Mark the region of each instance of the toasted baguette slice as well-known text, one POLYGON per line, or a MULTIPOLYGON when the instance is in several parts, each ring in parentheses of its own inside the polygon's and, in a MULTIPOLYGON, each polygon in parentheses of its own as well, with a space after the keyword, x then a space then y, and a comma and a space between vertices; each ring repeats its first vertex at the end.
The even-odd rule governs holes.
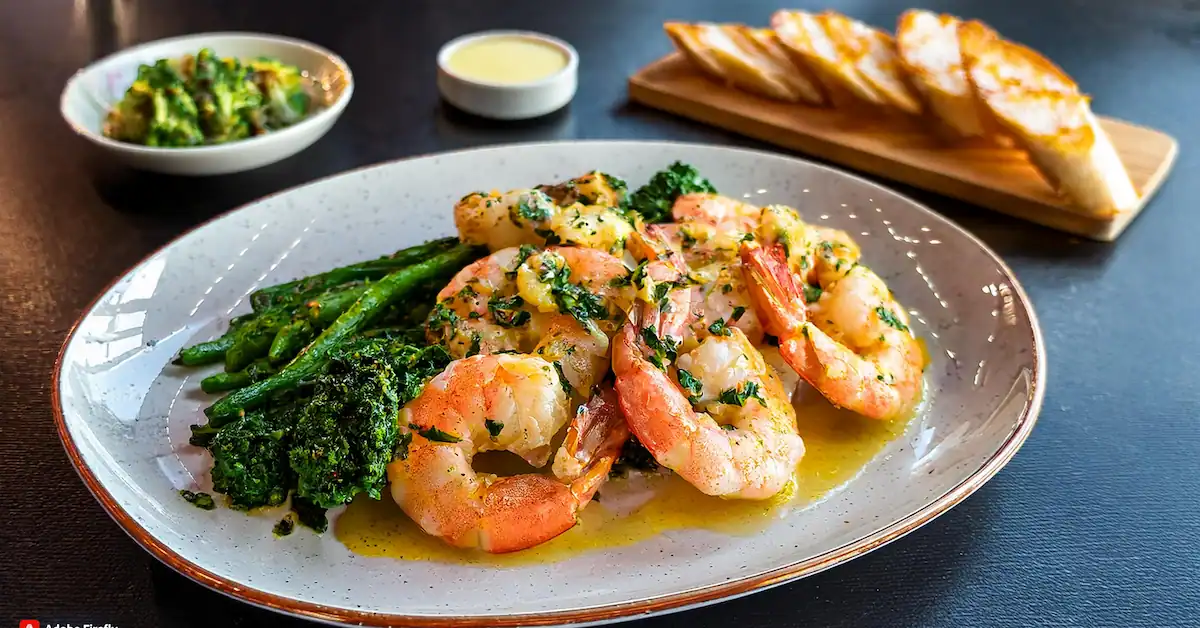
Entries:
POLYGON ((800 102, 823 103, 815 85, 785 56, 763 48, 749 32, 754 29, 737 25, 721 25, 705 23, 692 24, 669 22, 664 25, 664 29, 675 45, 695 66, 716 79, 740 89, 773 99, 788 102, 800 102))
POLYGON ((1139 197, 1113 145, 1090 108, 1089 98, 1079 92, 1077 84, 1063 71, 1033 50, 1003 39, 984 24, 972 21, 959 26, 959 40, 968 79, 983 104, 1028 153, 1032 162, 1057 191, 1079 209, 1098 216, 1107 216, 1134 209, 1139 197))
POLYGON ((997 134, 996 123, 990 119, 974 94, 964 70, 958 39, 959 20, 953 16, 916 9, 904 12, 899 21, 896 36, 899 57, 912 83, 926 100, 930 109, 945 129, 958 138, 981 138, 997 134))
POLYGON ((771 17, 771 25, 779 40, 798 64, 808 68, 819 80, 835 107, 854 106, 865 102, 874 105, 885 105, 887 101, 856 70, 850 60, 844 57, 816 15, 802 11, 780 10, 771 17))
POLYGON ((740 36, 740 42, 745 42, 746 46, 757 51, 762 58, 768 59, 780 70, 782 79, 790 85, 801 97, 803 101, 811 105, 824 106, 828 101, 820 83, 814 74, 804 65, 796 63, 791 57, 773 30, 766 28, 753 28, 745 26, 736 26, 735 28, 740 36))
POLYGON ((826 11, 818 15, 817 19, 837 48, 840 57, 848 62, 859 77, 879 95, 886 104, 910 115, 920 115, 924 107, 918 95, 908 82, 898 55, 895 40, 887 33, 834 11, 826 11))

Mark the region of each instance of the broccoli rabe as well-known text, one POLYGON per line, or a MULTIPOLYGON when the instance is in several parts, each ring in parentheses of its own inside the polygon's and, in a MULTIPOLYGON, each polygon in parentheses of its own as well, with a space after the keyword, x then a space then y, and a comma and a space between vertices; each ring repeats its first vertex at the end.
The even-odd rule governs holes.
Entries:
POLYGON ((297 477, 297 495, 322 508, 332 508, 347 502, 363 491, 377 500, 386 482, 386 466, 393 459, 398 437, 396 418, 399 408, 419 394, 428 378, 445 368, 451 358, 442 346, 416 347, 383 339, 367 338, 350 344, 332 359, 327 372, 318 380, 313 397, 297 419, 289 462, 297 477))
POLYGON ((297 495, 306 498, 321 508, 332 508, 347 502, 360 492, 365 492, 377 499, 385 483, 385 468, 391 460, 397 436, 396 416, 400 408, 396 374, 374 345, 366 344, 360 349, 334 358, 327 373, 319 379, 314 396, 299 417, 295 429, 295 443, 290 452, 290 463, 297 476, 297 495))
POLYGON ((207 426, 193 426, 191 442, 208 448, 213 458, 212 477, 214 490, 227 496, 233 508, 245 510, 265 506, 275 506, 283 503, 295 481, 287 457, 291 440, 290 435, 293 410, 287 407, 268 411, 253 411, 218 430, 207 426))
POLYGON ((655 174, 648 183, 634 192, 626 199, 625 208, 638 214, 648 223, 670 221, 672 204, 679 196, 691 193, 716 193, 717 189, 692 166, 677 161, 664 170, 655 174))

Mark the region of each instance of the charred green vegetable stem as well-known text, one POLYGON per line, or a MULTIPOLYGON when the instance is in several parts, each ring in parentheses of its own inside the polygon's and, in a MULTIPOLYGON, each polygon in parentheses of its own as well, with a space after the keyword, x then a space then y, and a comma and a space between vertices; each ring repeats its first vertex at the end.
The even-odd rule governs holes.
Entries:
POLYGON ((366 329, 370 323, 390 305, 432 278, 452 272, 482 255, 483 251, 473 246, 459 245, 428 260, 391 273, 368 287, 355 304, 317 337, 299 356, 273 376, 227 395, 204 411, 210 418, 210 425, 218 427, 236 418, 245 411, 261 405, 274 393, 291 389, 315 377, 326 365, 331 352, 343 343, 366 329))
POLYGON ((286 303, 298 303, 330 289, 350 282, 375 280, 395 271, 449 250, 458 244, 458 238, 451 237, 432 241, 398 251, 390 256, 349 265, 300 279, 260 289, 251 295, 251 304, 255 311, 286 303))

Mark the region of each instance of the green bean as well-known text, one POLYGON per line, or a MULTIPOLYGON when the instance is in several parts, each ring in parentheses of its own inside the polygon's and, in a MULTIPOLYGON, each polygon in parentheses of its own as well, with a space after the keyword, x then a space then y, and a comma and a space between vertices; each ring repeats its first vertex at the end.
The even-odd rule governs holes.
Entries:
POLYGON ((234 372, 220 372, 205 378, 201 382, 201 388, 206 393, 212 393, 228 391, 239 389, 266 378, 276 372, 267 359, 260 359, 253 362, 243 370, 234 372))
POLYGON ((370 285, 354 305, 318 336, 305 350, 273 376, 231 393, 204 410, 211 426, 220 427, 251 409, 265 402, 275 393, 295 388, 319 374, 327 365, 330 354, 345 342, 368 328, 375 318, 391 304, 433 278, 453 272, 481 256, 485 252, 474 246, 459 245, 428 260, 391 273, 370 285))
POLYGON ((182 350, 179 355, 173 362, 178 365, 193 366, 198 366, 210 364, 221 361, 225 356, 227 351, 234 343, 233 334, 227 334, 213 341, 202 342, 182 350))
POLYGON ((225 354, 225 371, 235 372, 247 367, 253 361, 267 354, 276 335, 291 319, 290 312, 284 308, 274 308, 264 311, 256 318, 232 331, 233 341, 225 354))
POLYGON ((390 273, 452 249, 458 245, 458 239, 452 237, 435 240, 401 250, 389 256, 350 265, 300 279, 264 288, 252 293, 250 298, 252 307, 257 311, 281 304, 297 303, 344 284, 356 281, 376 280, 390 273))

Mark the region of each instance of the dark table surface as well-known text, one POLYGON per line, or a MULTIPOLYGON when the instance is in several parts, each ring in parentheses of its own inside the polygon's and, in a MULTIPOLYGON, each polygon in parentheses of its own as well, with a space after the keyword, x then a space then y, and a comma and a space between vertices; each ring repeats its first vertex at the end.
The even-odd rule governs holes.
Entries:
MULTIPOLYGON (((659 24, 669 18, 764 23, 780 0, 622 1, 571 3, 542 0, 271 1, 5 0, 0 3, 0 464, 0 627, 20 619, 122 626, 296 625, 300 622, 224 598, 176 574, 145 554, 106 516, 73 472, 55 435, 49 406, 52 364, 66 332, 88 302, 117 274, 200 221, 273 192, 354 167, 415 154, 500 142, 580 138, 667 138, 749 146, 756 143, 626 103, 625 80, 633 71, 669 50, 659 24), (315 41, 344 55, 359 81, 353 101, 334 130, 303 154, 259 171, 206 180, 174 179, 130 172, 109 163, 66 128, 56 109, 60 89, 73 70, 121 47, 172 35, 226 29, 275 32, 315 41), (568 110, 546 120, 506 126, 478 122, 439 105, 434 83, 434 56, 441 43, 465 32, 498 27, 531 28, 572 41, 582 56, 579 93, 568 110)), ((641 622, 641 626, 811 626, 1200 625, 1200 463, 1200 296, 1200 246, 1200 160, 1192 148, 1200 136, 1200 3, 1195 0, 1028 0, 927 2, 926 7, 979 18, 1054 58, 1094 96, 1096 111, 1163 129, 1181 141, 1175 174, 1117 244, 1093 244, 918 191, 905 190, 980 236, 1012 266, 1035 302, 1048 346, 1049 386, 1038 427, 1014 461, 976 495, 914 534, 845 566, 749 598, 641 622)), ((836 1, 833 7, 878 25, 891 26, 906 2, 836 1)))

